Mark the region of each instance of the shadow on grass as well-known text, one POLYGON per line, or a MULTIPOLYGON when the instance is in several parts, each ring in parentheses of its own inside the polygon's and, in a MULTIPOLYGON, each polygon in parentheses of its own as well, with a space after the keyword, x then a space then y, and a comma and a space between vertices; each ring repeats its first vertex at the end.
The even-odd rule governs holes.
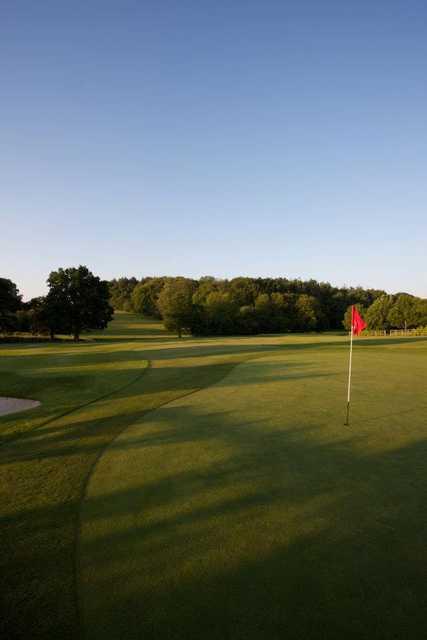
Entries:
MULTIPOLYGON (((155 338, 146 350, 142 349, 126 349, 103 352, 96 352, 96 347, 103 345, 97 341, 64 344, 64 353, 76 356, 80 363, 98 363, 133 359, 137 356, 143 359, 163 360, 239 354, 266 352, 296 352, 308 350, 328 350, 332 348, 343 350, 348 350, 348 341, 341 338, 334 340, 322 340, 315 336, 305 337, 301 335, 301 341, 286 341, 289 336, 283 335, 283 343, 276 342, 281 336, 271 334, 266 339, 276 340, 272 345, 267 342, 256 342, 253 337, 240 336, 238 344, 215 344, 223 338, 210 338, 200 339, 190 338, 181 342, 168 338, 159 340, 155 338), (155 348, 158 343, 160 348, 155 348)), ((411 338, 365 338, 356 340, 353 347, 366 349, 399 345, 414 345, 427 341, 427 336, 411 338)), ((29 358, 50 358, 50 353, 38 353, 36 348, 29 358)), ((133 343, 125 338, 124 340, 108 340, 108 343, 133 343)), ((69 362, 61 362, 61 367, 76 366, 71 358, 69 362)), ((134 340, 140 344, 144 344, 144 340, 134 340)), ((61 351, 54 355, 61 357, 61 351)), ((224 336, 224 341, 232 338, 224 336)), ((12 349, 9 357, 13 357, 12 349)))
MULTIPOLYGON (((100 418, 84 419, 76 427, 66 421, 63 426, 51 424, 42 429, 29 432, 7 443, 0 450, 0 483, 2 510, 0 550, 0 592, 4 595, 1 607, 0 628, 5 638, 27 638, 30 628, 32 638, 56 637, 59 629, 63 639, 80 637, 75 588, 75 545, 79 508, 87 479, 93 466, 104 449, 120 432, 158 406, 217 381, 237 364, 232 362, 210 367, 201 367, 196 376, 194 370, 183 368, 164 369, 144 378, 138 391, 145 393, 139 409, 122 407, 124 413, 104 416, 100 418)), ((123 391, 114 398, 127 404, 128 391, 123 391)))
MULTIPOLYGON (((142 450, 141 465, 150 464, 154 450, 172 462, 179 448, 192 444, 207 447, 224 442, 231 452, 227 460, 205 468, 168 472, 159 480, 144 479, 128 489, 87 500, 84 522, 121 521, 95 539, 87 538, 84 569, 86 637, 202 638, 416 638, 425 636, 426 499, 425 494, 426 442, 365 458, 352 450, 353 434, 336 443, 318 443, 301 424, 285 432, 271 433, 258 421, 243 424, 224 410, 210 416, 205 426, 187 405, 179 408, 179 430, 174 422, 177 409, 166 406, 155 414, 162 427, 156 432, 117 442, 117 452, 142 450), (244 486, 238 496, 232 495, 240 483, 244 486)), ((164 398, 165 402, 221 380, 237 362, 199 367, 152 369, 135 395, 153 396, 152 403, 123 414, 92 418, 73 425, 49 425, 47 429, 7 445, 1 453, 7 503, 1 530, 1 590, 4 595, 3 633, 8 639, 18 637, 52 638, 60 630, 62 638, 81 637, 75 597, 75 531, 86 478, 101 453, 116 435, 142 418, 164 398)), ((215 350, 216 355, 278 350, 262 344, 259 348, 215 350)), ((130 398, 127 390, 117 400, 130 398)), ((318 341, 305 348, 320 347, 318 341)))
MULTIPOLYGON (((85 637, 92 638, 256 638, 422 638, 426 630, 425 611, 426 512, 423 486, 427 451, 425 440, 394 452, 367 456, 356 455, 350 435, 338 442, 317 442, 303 426, 271 433, 260 420, 240 423, 237 416, 222 410, 202 418, 188 405, 156 410, 157 431, 121 439, 111 446, 113 451, 140 451, 142 467, 151 459, 156 448, 163 457, 174 457, 176 448, 188 444, 213 445, 225 442, 231 455, 212 465, 195 464, 193 469, 167 470, 160 479, 147 479, 125 490, 88 498, 83 510, 85 524, 112 522, 112 526, 83 541, 82 575, 83 579, 85 637)), ((80 500, 75 498, 52 507, 40 507, 10 514, 1 521, 2 531, 28 533, 18 547, 10 540, 2 577, 7 583, 5 628, 24 633, 40 614, 44 620, 31 637, 45 637, 60 622, 65 637, 83 634, 66 619, 73 611, 72 553, 67 553, 67 544, 80 500), (42 579, 43 587, 37 598, 17 605, 12 592, 25 577, 29 597, 36 581, 42 579), (43 537, 61 540, 60 545, 44 549, 43 537), (52 602, 59 602, 59 610, 52 609, 52 602)), ((106 430, 115 428, 112 419, 84 425, 94 439, 106 430)), ((83 429, 74 433, 76 460, 79 446, 84 450, 83 429)), ((125 416, 123 428, 134 423, 138 415, 125 416)))
POLYGON ((137 335, 122 336, 122 335, 107 337, 95 337, 85 336, 85 342, 92 344, 106 344, 132 342, 145 343, 149 342, 164 343, 169 343, 176 342, 177 338, 173 336, 164 336, 146 335, 143 334, 137 335))
MULTIPOLYGON (((84 504, 81 570, 85 631, 88 638, 213 638, 334 638, 421 638, 426 634, 425 604, 427 510, 425 504, 424 477, 427 458, 426 439, 394 451, 363 455, 354 448, 355 436, 349 435, 337 441, 320 442, 303 425, 273 433, 260 420, 242 424, 234 413, 222 412, 201 416, 190 405, 159 409, 154 417, 159 426, 147 437, 143 431, 151 428, 149 419, 125 438, 130 448, 129 489, 89 496, 84 504), (206 463, 206 454, 190 463, 184 446, 200 442, 200 452, 212 448, 212 462, 206 463), (229 452, 220 460, 215 453, 218 448, 229 452)), ((121 454, 124 442, 117 441, 109 452, 121 454)))
MULTIPOLYGON (((128 412, 124 406, 129 403, 134 407, 141 400, 153 393, 157 395, 170 394, 178 398, 202 389, 207 385, 229 386, 228 375, 240 362, 231 362, 182 367, 152 368, 135 369, 135 373, 139 373, 137 378, 126 383, 120 388, 112 390, 106 394, 92 399, 59 415, 54 415, 36 426, 26 431, 4 435, 0 440, 0 448, 18 440, 27 441, 29 446, 17 449, 17 458, 10 452, 4 463, 13 464, 19 460, 40 460, 47 456, 57 457, 75 455, 81 452, 81 447, 75 444, 86 438, 85 450, 98 450, 99 445, 96 439, 99 429, 103 429, 107 421, 111 419, 113 426, 119 421, 120 431, 154 407, 128 412), (104 415, 88 420, 82 411, 95 404, 95 410, 104 399, 106 401, 104 415), (124 403, 123 413, 117 416, 117 406, 113 404, 108 416, 108 399, 124 403), (43 447, 48 444, 44 451, 39 450, 39 443, 43 447), (141 387, 137 384, 144 375, 141 387)), ((308 379, 328 378, 338 375, 333 372, 322 373, 304 370, 313 364, 292 362, 278 364, 267 362, 260 370, 259 363, 252 369, 246 369, 245 374, 241 379, 234 377, 232 382, 233 387, 308 379)))
MULTIPOLYGON (((339 339, 335 340, 320 340, 316 338, 312 341, 296 342, 286 342, 286 336, 283 336, 284 342, 271 344, 260 342, 244 342, 240 344, 222 344, 218 345, 210 343, 202 344, 198 341, 185 343, 181 346, 153 348, 140 352, 143 357, 155 359, 171 359, 189 357, 193 358, 198 357, 215 356, 264 351, 269 352, 296 352, 308 350, 328 350, 332 348, 348 351, 348 340, 339 339)), ((427 341, 427 337, 420 337, 416 338, 386 338, 374 339, 368 338, 355 341, 354 347, 364 349, 400 345, 414 345, 418 343, 427 341)), ((123 357, 127 354, 136 353, 131 351, 120 351, 123 357)), ((271 335, 271 339, 280 337, 271 335)), ((173 341, 173 345, 177 345, 177 341, 173 341)))

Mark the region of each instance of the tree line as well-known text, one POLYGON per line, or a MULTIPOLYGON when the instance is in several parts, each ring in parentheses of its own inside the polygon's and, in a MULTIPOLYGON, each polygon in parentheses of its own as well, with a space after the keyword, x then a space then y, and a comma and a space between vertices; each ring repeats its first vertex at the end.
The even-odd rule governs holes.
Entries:
MULTIPOLYGON (((392 295, 383 295, 378 298, 367 308, 362 305, 357 305, 359 311, 365 319, 369 329, 388 331, 392 329, 409 329, 427 326, 427 299, 423 299, 406 293, 400 293, 392 295)), ((344 319, 344 327, 349 330, 350 324, 351 309, 347 309, 344 319)))
POLYGON ((77 268, 59 269, 50 273, 47 282, 49 290, 46 296, 33 298, 28 302, 23 302, 17 286, 10 279, 0 278, 0 333, 30 332, 35 335, 49 335, 52 339, 59 334, 73 335, 74 340, 78 341, 82 332, 95 329, 105 329, 113 316, 114 310, 110 303, 109 284, 91 273, 87 267, 81 266, 77 268))
POLYGON ((381 290, 343 287, 337 288, 328 283, 277 278, 256 278, 240 277, 228 280, 206 276, 198 280, 181 277, 118 278, 108 282, 96 276, 85 266, 52 271, 47 280, 49 290, 47 294, 24 303, 15 283, 5 278, 0 278, 0 333, 30 332, 36 335, 48 335, 52 338, 59 334, 70 334, 77 341, 83 331, 104 329, 112 318, 114 310, 131 311, 144 316, 162 319, 165 327, 181 336, 184 331, 193 335, 222 335, 339 330, 350 325, 350 306, 356 305, 368 324, 369 329, 383 330, 413 328, 427 325, 427 300, 404 293, 391 295, 381 290))
POLYGON ((281 278, 256 278, 240 277, 229 280, 203 277, 198 280, 186 278, 153 277, 140 279, 134 278, 121 278, 110 281, 111 303, 116 310, 132 311, 145 316, 163 319, 166 328, 181 335, 184 331, 196 335, 219 335, 268 333, 298 331, 323 331, 349 328, 349 307, 356 304, 367 321, 370 329, 408 328, 427 324, 427 301, 405 293, 390 295, 383 290, 341 287, 334 287, 330 284, 311 280, 306 281, 281 278))

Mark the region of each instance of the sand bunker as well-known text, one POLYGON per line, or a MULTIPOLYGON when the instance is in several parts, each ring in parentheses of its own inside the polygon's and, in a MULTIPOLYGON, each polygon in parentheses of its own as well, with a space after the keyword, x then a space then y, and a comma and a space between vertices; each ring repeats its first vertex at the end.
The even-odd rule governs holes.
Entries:
POLYGON ((22 411, 31 409, 36 407, 40 405, 39 401, 32 400, 7 397, 0 397, 0 416, 8 414, 22 411))

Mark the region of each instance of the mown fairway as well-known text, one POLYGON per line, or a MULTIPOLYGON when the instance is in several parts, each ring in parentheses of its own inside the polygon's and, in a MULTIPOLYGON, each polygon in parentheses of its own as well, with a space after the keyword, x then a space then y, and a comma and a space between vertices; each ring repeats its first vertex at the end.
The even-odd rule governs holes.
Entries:
POLYGON ((99 340, 91 343, 1 347, 0 394, 40 399, 43 405, 34 411, 1 418, 1 506, 2 512, 1 575, 6 637, 167 638, 420 638, 426 636, 426 494, 427 340, 361 339, 354 351, 354 398, 351 428, 344 428, 347 340, 338 336, 288 336, 177 340, 154 325, 122 314, 99 340))

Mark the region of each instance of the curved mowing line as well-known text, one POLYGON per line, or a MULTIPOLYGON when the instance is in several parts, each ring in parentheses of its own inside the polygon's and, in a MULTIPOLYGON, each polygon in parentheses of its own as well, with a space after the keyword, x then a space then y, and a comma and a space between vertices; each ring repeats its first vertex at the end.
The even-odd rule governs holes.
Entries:
MULTIPOLYGON (((133 422, 127 425, 122 429, 103 447, 101 447, 88 473, 84 482, 77 512, 76 531, 74 547, 75 551, 74 575, 75 595, 75 601, 77 616, 77 625, 80 630, 82 637, 84 637, 83 621, 82 616, 82 600, 79 587, 80 581, 80 546, 82 523, 82 505, 87 496, 87 490, 91 479, 103 455, 126 430, 134 425, 136 421, 143 419, 149 414, 158 410, 176 401, 195 394, 214 386, 228 377, 237 367, 250 361, 268 357, 265 353, 261 355, 247 358, 240 362, 232 363, 229 371, 220 378, 214 382, 185 393, 174 398, 161 403, 157 406, 142 412, 133 422)), ((152 363, 148 361, 147 371, 151 367, 152 363)))
POLYGON ((14 443, 18 440, 25 434, 32 433, 55 421, 67 416, 79 410, 109 397, 112 395, 125 389, 139 380, 150 367, 150 361, 145 359, 143 360, 148 363, 137 376, 137 377, 121 386, 113 389, 106 393, 91 400, 76 406, 62 413, 52 416, 45 421, 30 429, 21 431, 14 436, 8 438, 6 437, 3 442, 0 443, 0 447, 1 447, 7 444, 14 443))

